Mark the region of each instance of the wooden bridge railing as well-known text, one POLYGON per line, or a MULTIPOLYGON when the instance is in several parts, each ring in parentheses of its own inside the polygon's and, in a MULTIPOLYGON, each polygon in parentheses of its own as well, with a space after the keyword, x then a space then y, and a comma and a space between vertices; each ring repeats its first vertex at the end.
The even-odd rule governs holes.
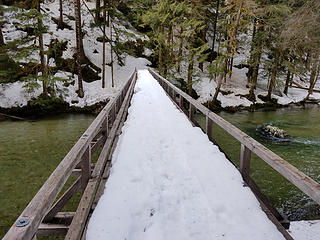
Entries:
MULTIPOLYGON (((189 117, 190 121, 197 125, 197 123, 194 118, 194 113, 197 110, 206 116, 206 122, 205 131, 211 141, 214 141, 212 135, 212 123, 215 123, 227 132, 241 143, 240 156, 240 165, 239 170, 242 175, 244 180, 256 195, 261 204, 261 206, 266 212, 271 221, 273 221, 277 226, 279 230, 284 234, 287 239, 292 239, 292 237, 283 229, 279 229, 279 226, 276 222, 282 218, 275 208, 271 205, 250 176, 250 171, 251 153, 254 153, 279 173, 320 205, 320 184, 302 172, 279 156, 228 122, 207 108, 151 69, 149 67, 149 71, 160 84, 170 97, 185 113, 189 117)), ((287 228, 290 226, 283 224, 287 228)))
POLYGON ((67 235, 65 239, 72 239, 77 240, 82 238, 89 214, 93 204, 97 202, 103 191, 104 184, 99 184, 103 179, 107 178, 110 167, 110 156, 115 147, 115 143, 120 132, 121 127, 125 119, 137 76, 136 68, 129 79, 115 97, 111 99, 69 152, 60 163, 12 226, 2 240, 36 239, 36 236, 67 235), (72 196, 81 189, 82 196, 76 212, 60 212, 72 197, 72 196), (78 177, 70 187, 57 199, 58 195, 65 185, 71 175, 78 177), (92 170, 91 155, 103 146, 103 148, 92 170))

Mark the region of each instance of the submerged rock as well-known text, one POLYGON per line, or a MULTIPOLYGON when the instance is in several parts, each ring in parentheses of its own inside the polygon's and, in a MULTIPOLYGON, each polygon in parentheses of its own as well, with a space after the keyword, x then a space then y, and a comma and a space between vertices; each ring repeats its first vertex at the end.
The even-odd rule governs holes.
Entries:
POLYGON ((272 125, 268 124, 265 124, 260 126, 256 129, 258 133, 267 138, 272 140, 284 142, 282 141, 292 141, 292 140, 291 136, 284 131, 284 130, 272 125))

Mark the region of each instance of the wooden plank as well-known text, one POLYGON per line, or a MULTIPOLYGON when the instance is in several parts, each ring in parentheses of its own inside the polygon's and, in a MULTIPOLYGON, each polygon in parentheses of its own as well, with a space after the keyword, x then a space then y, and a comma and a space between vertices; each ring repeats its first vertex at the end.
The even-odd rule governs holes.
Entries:
POLYGON ((191 122, 193 122, 194 118, 195 107, 193 106, 191 102, 189 102, 189 116, 188 116, 191 122))
POLYGON ((206 116, 226 131, 268 164, 274 169, 288 180, 302 191, 320 205, 320 184, 315 181, 311 178, 274 153, 252 138, 216 114, 212 112, 204 106, 182 91, 176 87, 168 81, 159 75, 149 68, 149 72, 153 75, 154 78, 158 80, 163 81, 172 88, 186 100, 206 116))
POLYGON ((70 225, 75 214, 75 212, 58 212, 54 217, 52 220, 52 223, 61 223, 63 224, 70 225))
POLYGON ((292 237, 286 230, 279 222, 275 217, 264 204, 263 202, 258 199, 259 202, 262 209, 266 214, 269 219, 277 228, 279 232, 283 235, 286 240, 295 240, 292 237))
POLYGON ((91 146, 90 144, 82 157, 81 164, 81 187, 83 193, 85 189, 91 175, 91 146))
POLYGON ((290 223, 287 218, 287 217, 279 213, 277 209, 272 205, 268 199, 265 194, 263 194, 258 186, 253 179, 249 176, 248 176, 245 181, 246 185, 250 188, 255 195, 258 200, 263 203, 266 208, 273 214, 278 221, 282 224, 284 228, 289 229, 290 223))
POLYGON ((105 169, 103 174, 93 203, 91 209, 94 210, 101 196, 103 195, 106 183, 110 173, 110 170, 112 166, 111 159, 112 159, 112 155, 117 145, 119 137, 121 133, 121 129, 124 124, 125 121, 127 116, 129 105, 128 103, 125 108, 124 113, 121 120, 118 130, 116 134, 116 137, 113 143, 105 169))
POLYGON ((71 175, 73 177, 77 177, 81 176, 81 171, 82 173, 81 169, 73 169, 71 175))
POLYGON ((63 224, 57 224, 45 223, 41 223, 37 231, 37 236, 65 236, 69 228, 67 225, 63 224))
POLYGON ((184 98, 183 97, 180 93, 179 96, 179 106, 182 110, 183 106, 184 98))
POLYGON ((53 218, 69 201, 79 189, 81 185, 80 182, 80 178, 81 180, 80 176, 66 191, 51 208, 46 215, 43 220, 43 222, 48 222, 52 220, 53 218))
POLYGON ((86 224, 87 220, 97 189, 99 183, 106 164, 107 159, 113 142, 116 136, 116 132, 119 125, 121 121, 122 116, 124 112, 126 104, 129 104, 133 91, 136 80, 136 77, 134 77, 124 101, 116 118, 113 125, 107 140, 99 157, 94 170, 92 174, 92 178, 90 179, 86 189, 85 190, 82 197, 76 212, 76 214, 71 224, 68 232, 65 239, 70 239, 77 240, 81 238, 84 228, 86 224))
POLYGON ((95 153, 104 143, 106 139, 104 136, 104 133, 102 133, 102 134, 91 147, 91 155, 95 153))
MULTIPOLYGON (((23 227, 18 227, 14 223, 2 240, 9 240, 13 239, 17 240, 24 239, 32 239, 36 232, 38 227, 46 213, 48 212, 54 201, 74 169, 80 161, 81 157, 93 139, 100 130, 101 125, 109 113, 110 109, 114 103, 114 99, 111 99, 84 133, 60 163, 28 205, 17 219, 26 219, 30 221, 30 223, 23 227)), ((136 71, 130 76, 129 81, 136 75, 136 71)))
POLYGON ((251 157, 251 152, 245 145, 241 144, 240 157, 240 171, 244 180, 246 180, 249 176, 250 167, 251 157))

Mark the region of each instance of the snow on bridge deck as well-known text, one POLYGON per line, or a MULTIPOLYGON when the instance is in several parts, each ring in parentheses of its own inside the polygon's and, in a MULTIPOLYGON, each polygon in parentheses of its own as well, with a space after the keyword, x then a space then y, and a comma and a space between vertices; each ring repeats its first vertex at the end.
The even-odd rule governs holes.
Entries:
POLYGON ((171 240, 253 239, 284 239, 262 210, 257 200, 249 188, 243 186, 243 179, 237 170, 199 128, 193 127, 184 114, 179 111, 166 95, 162 88, 147 71, 138 71, 138 78, 129 113, 113 157, 113 167, 103 195, 94 211, 88 226, 87 239, 92 240, 107 239, 118 240, 171 240))

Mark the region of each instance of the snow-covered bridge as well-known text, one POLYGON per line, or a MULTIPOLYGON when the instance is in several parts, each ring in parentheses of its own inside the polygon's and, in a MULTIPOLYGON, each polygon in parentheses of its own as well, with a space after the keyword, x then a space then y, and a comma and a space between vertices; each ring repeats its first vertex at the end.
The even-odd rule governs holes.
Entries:
POLYGON ((320 203, 320 185, 278 156, 227 122, 210 111, 151 70, 134 72, 119 94, 111 100, 55 170, 3 239, 32 239, 36 236, 46 235, 65 235, 67 239, 115 239, 147 239, 203 240, 210 239, 293 239, 282 226, 288 226, 287 222, 267 201, 249 175, 251 152, 256 154, 276 170, 318 203, 320 203), (212 142, 212 122, 223 128, 241 143, 240 172, 212 142), (61 212, 67 202, 81 188, 82 196, 76 212, 61 212), (206 134, 199 128, 195 126, 194 114, 197 110, 206 115, 206 134), (56 200, 58 195, 71 175, 76 177, 72 185, 56 200), (101 152, 96 162, 92 165, 91 156, 101 147, 101 152))
POLYGON ((259 203, 249 188, 243 186, 243 181, 241 175, 237 170, 199 128, 195 128, 184 114, 172 103, 156 80, 151 75, 148 71, 138 71, 138 78, 129 113, 113 157, 113 164, 110 176, 104 192, 92 216, 88 226, 87 239, 138 239, 173 239, 178 240, 199 239, 203 240, 220 239, 284 239, 281 234, 261 209, 259 203))

